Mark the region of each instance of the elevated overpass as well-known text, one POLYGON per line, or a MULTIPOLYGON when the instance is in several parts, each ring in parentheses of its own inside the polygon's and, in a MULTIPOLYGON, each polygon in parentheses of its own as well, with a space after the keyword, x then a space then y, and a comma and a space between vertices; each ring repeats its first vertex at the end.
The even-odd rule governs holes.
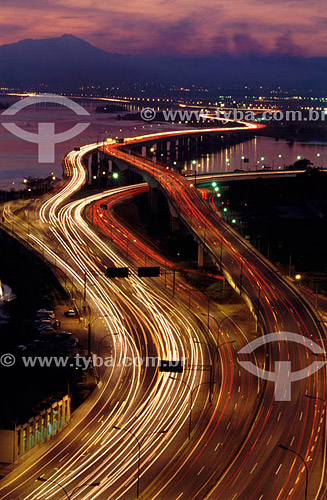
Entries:
MULTIPOLYGON (((266 259, 224 221, 210 211, 190 181, 175 171, 168 169, 146 157, 132 155, 129 144, 142 144, 144 137, 124 141, 124 145, 110 144, 104 146, 104 150, 117 161, 139 171, 145 179, 149 177, 163 189, 171 206, 191 232, 202 247, 221 270, 231 285, 243 298, 256 318, 258 333, 264 333, 288 331, 296 333, 320 343, 325 340, 325 330, 317 311, 312 307, 289 280, 281 275, 278 269, 266 259)), ((324 398, 326 391, 326 377, 324 368, 311 377, 297 382, 292 390, 292 400, 282 404, 274 399, 274 384, 267 384, 265 396, 265 411, 258 417, 259 421, 279 422, 274 427, 274 442, 287 442, 290 434, 296 437, 297 447, 305 457, 313 458, 308 465, 317 478, 314 487, 314 495, 316 499, 323 485, 326 452, 323 436, 319 431, 321 427, 320 419, 306 395, 314 389, 317 397, 324 398), (298 421, 302 419, 305 414, 305 422, 299 426, 298 421), (320 443, 314 452, 314 440, 320 443), (315 468, 318 462, 322 464, 315 468)), ((242 485, 243 498, 250 498, 255 480, 271 484, 266 498, 275 499, 278 491, 280 498, 286 498, 290 489, 295 492, 298 499, 303 489, 303 482, 299 482, 299 473, 297 468, 284 470, 278 477, 275 472, 282 460, 278 448, 267 446, 267 440, 254 440, 250 450, 243 450, 241 454, 249 466, 242 485), (257 469, 252 477, 253 469, 253 465, 257 469)), ((308 367, 308 353, 291 343, 282 342, 268 349, 269 360, 284 359, 296 361, 301 369, 308 367)), ((254 178, 258 176, 271 176, 296 175, 297 172, 269 172, 246 173, 244 178, 254 178)), ((218 491, 219 484, 205 498, 214 498, 218 491)), ((234 178, 243 178, 243 174, 235 173, 234 178)), ((227 178, 227 174, 222 174, 221 178, 227 178)))

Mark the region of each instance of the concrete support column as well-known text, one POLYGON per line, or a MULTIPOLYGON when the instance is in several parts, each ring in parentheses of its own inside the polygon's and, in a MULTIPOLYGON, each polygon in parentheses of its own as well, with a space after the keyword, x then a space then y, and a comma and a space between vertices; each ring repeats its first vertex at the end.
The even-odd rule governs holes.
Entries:
POLYGON ((159 201, 158 194, 158 188, 149 186, 148 197, 149 204, 150 206, 151 214, 156 215, 158 212, 159 201))
POLYGON ((178 231, 180 228, 179 218, 172 215, 171 216, 170 220, 171 224, 171 229, 174 233, 174 231, 178 231))
POLYGON ((168 142, 166 141, 162 143, 162 150, 161 152, 164 156, 165 158, 167 155, 167 148, 168 142))
POLYGON ((146 146, 146 156, 150 158, 152 158, 154 153, 153 148, 153 146, 146 146))
POLYGON ((157 159, 161 158, 162 148, 162 142, 157 142, 156 149, 156 155, 157 159))
POLYGON ((169 153, 171 158, 174 159, 176 158, 176 141, 170 141, 169 153))
POLYGON ((198 267, 201 268, 203 267, 204 257, 204 253, 203 248, 200 243, 199 245, 198 243, 198 267))

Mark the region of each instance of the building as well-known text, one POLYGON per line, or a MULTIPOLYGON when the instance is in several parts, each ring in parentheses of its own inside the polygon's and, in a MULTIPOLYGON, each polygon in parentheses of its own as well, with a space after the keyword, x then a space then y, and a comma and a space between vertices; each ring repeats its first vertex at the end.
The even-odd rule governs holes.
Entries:
POLYGON ((28 451, 38 445, 51 439, 64 428, 69 421, 71 416, 70 405, 71 399, 68 394, 61 399, 54 402, 29 419, 26 423, 22 424, 16 425, 11 429, 0 429, 0 462, 5 463, 15 463, 16 460, 24 455, 28 451))

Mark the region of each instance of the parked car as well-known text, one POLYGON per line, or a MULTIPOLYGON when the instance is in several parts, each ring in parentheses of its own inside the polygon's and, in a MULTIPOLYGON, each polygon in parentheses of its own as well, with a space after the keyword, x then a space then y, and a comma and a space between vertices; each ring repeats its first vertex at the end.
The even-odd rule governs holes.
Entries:
POLYGON ((22 345, 18 345, 16 349, 15 348, 15 352, 22 352, 26 351, 27 347, 28 346, 22 345))
POLYGON ((62 331, 55 335, 55 340, 61 341, 66 340, 70 340, 68 339, 72 338, 72 334, 70 332, 62 331))
POLYGON ((54 319, 54 311, 51 310, 41 309, 37 311, 36 312, 36 319, 37 317, 39 319, 47 317, 46 318, 54 319))
POLYGON ((27 348, 32 349, 36 349, 41 348, 44 343, 44 341, 37 339, 34 340, 28 344, 27 343, 27 348))
POLYGON ((73 309, 71 309, 69 310, 64 313, 66 317, 72 318, 76 317, 76 311, 73 309))
POLYGON ((52 320, 50 319, 38 319, 34 321, 34 324, 37 326, 46 325, 50 325, 52 324, 52 320))
POLYGON ((51 325, 43 325, 37 329, 39 333, 44 334, 42 333, 49 334, 55 333, 55 331, 51 325))
POLYGON ((77 346, 79 342, 78 338, 74 337, 71 337, 68 341, 68 346, 71 347, 75 347, 77 346))

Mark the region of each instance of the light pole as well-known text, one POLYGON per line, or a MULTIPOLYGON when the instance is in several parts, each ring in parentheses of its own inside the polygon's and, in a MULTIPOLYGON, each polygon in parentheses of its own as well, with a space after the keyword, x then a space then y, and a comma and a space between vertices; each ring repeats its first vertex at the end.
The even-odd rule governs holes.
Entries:
POLYGON ((190 393, 190 403, 189 422, 188 437, 189 441, 191 437, 192 415, 193 393, 199 386, 209 383, 207 382, 203 382, 199 384, 192 389, 188 383, 181 379, 179 379, 175 377, 169 376, 170 379, 178 381, 184 383, 187 388, 189 389, 190 393))
POLYGON ((203 341, 198 341, 197 339, 193 339, 195 344, 203 344, 207 346, 210 353, 211 360, 210 369, 210 378, 209 385, 210 383, 209 401, 210 405, 212 401, 213 386, 214 380, 214 366, 216 355, 220 349, 223 345, 235 343, 237 341, 228 341, 218 345, 214 351, 213 350, 212 348, 207 342, 203 341))
MULTIPOLYGON (((218 332, 218 336, 219 336, 221 332, 221 328, 220 327, 223 322, 227 319, 231 319, 232 318, 237 317, 237 314, 231 315, 226 315, 219 323, 217 320, 213 315, 209 313, 209 315, 205 313, 201 312, 201 315, 209 317, 215 320, 216 324, 217 324, 218 332)), ((208 333, 209 331, 209 324, 208 326, 208 333)))
POLYGON ((245 253, 249 251, 249 249, 245 249, 241 254, 241 261, 240 278, 240 293, 241 295, 243 284, 243 275, 244 257, 245 253))
MULTIPOLYGON (((98 343, 98 354, 101 358, 101 348, 102 342, 108 337, 121 335, 120 334, 119 332, 112 332, 114 333, 106 334, 102 337, 98 343)), ((101 378, 101 371, 102 365, 99 369, 99 374, 97 375, 99 379, 100 382, 101 378)))
POLYGON ((324 406, 325 418, 325 424, 323 429, 324 433, 323 442, 324 440, 325 451, 326 449, 326 435, 327 417, 326 411, 327 407, 327 402, 326 400, 322 398, 317 396, 314 396, 307 394, 304 396, 312 400, 318 400, 322 402, 324 406))
POLYGON ((303 463, 305 468, 306 475, 305 492, 305 497, 304 495, 305 500, 307 500, 308 484, 308 467, 305 460, 302 455, 297 452, 294 450, 282 444, 280 444, 277 446, 285 451, 288 451, 293 453, 300 458, 300 459, 303 463))
POLYGON ((218 333, 220 336, 221 331, 221 327, 222 323, 228 319, 238 316, 236 315, 231 315, 233 316, 228 316, 224 317, 221 321, 217 323, 218 327, 218 333))
POLYGON ((102 337, 98 343, 98 350, 99 354, 101 354, 100 349, 100 347, 105 338, 110 337, 113 335, 113 336, 117 336, 121 334, 118 332, 112 332, 114 333, 106 334, 102 337))
POLYGON ((285 159, 284 155, 280 154, 278 156, 279 159, 283 158, 283 167, 285 171, 285 159))
MULTIPOLYGON (((142 440, 139 439, 134 432, 129 429, 117 426, 113 426, 113 429, 117 430, 121 430, 132 435, 136 441, 138 446, 138 456, 137 477, 137 499, 139 499, 140 485, 140 474, 141 454, 141 450, 142 440)), ((167 432, 167 430, 161 430, 163 431, 154 432, 143 436, 143 439, 148 436, 154 434, 162 434, 167 432)))
POLYGON ((67 499, 70 500, 70 497, 67 491, 64 486, 63 486, 58 482, 53 480, 47 479, 43 477, 38 477, 37 480, 41 482, 47 482, 55 484, 61 488, 64 492, 66 496, 67 499))
POLYGON ((196 160, 192 160, 192 165, 194 165, 194 174, 195 172, 194 181, 194 186, 196 189, 197 175, 197 165, 196 167, 197 162, 196 160))
POLYGON ((77 486, 72 492, 70 496, 64 486, 59 483, 59 482, 42 477, 38 477, 37 480, 41 482, 47 482, 55 484, 59 486, 64 492, 68 500, 70 500, 74 493, 79 489, 85 486, 99 486, 100 484, 100 482, 87 483, 77 486))
POLYGON ((80 489, 86 486, 99 486, 100 484, 99 480, 98 482, 88 483, 82 484, 76 487, 72 492, 70 496, 73 497, 74 494, 80 489))
POLYGON ((92 320, 89 319, 88 326, 88 357, 92 356, 91 355, 91 336, 92 334, 91 329, 93 324, 96 320, 101 318, 108 317, 108 314, 104 314, 106 315, 102 315, 98 316, 92 320))

